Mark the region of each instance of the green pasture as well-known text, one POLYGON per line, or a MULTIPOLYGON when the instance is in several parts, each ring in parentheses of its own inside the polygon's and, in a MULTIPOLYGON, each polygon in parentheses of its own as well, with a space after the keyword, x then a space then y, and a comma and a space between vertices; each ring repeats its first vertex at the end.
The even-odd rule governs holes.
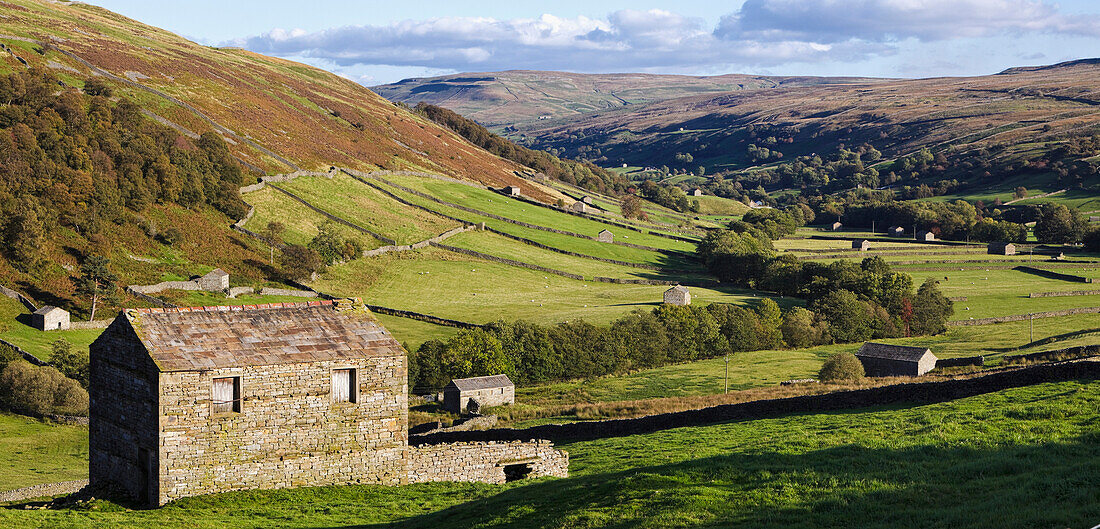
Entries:
MULTIPOLYGON (((74 348, 86 350, 102 331, 98 329, 84 330, 73 330, 41 331, 31 327, 30 312, 20 303, 13 299, 0 295, 0 339, 10 342, 41 359, 48 361, 52 353, 51 343, 60 339, 66 340, 73 344, 74 348)), ((101 319, 109 314, 98 315, 101 319)))
POLYGON ((446 340, 459 331, 458 328, 439 325, 397 316, 393 316, 377 313, 373 313, 378 320, 394 337, 398 341, 410 351, 415 351, 423 342, 434 339, 446 340))
MULTIPOLYGON (((1010 269, 968 269, 945 271, 907 271, 918 285, 928 278, 939 281, 939 289, 948 297, 968 297, 967 301, 956 302, 954 320, 963 320, 1060 310, 1070 308, 1100 306, 1100 296, 1074 296, 1029 298, 1028 294, 1032 292, 1095 290, 1100 294, 1100 286, 1047 278, 1010 269)), ((1093 275, 1100 276, 1094 269, 1093 275)))
POLYGON ((749 210, 748 206, 741 202, 727 198, 710 195, 704 195, 697 197, 692 196, 688 198, 692 200, 698 201, 700 206, 700 214, 705 215, 740 216, 749 210))
MULTIPOLYGON (((242 197, 256 209, 253 215, 243 226, 252 232, 261 233, 270 222, 281 222, 285 228, 282 238, 288 244, 306 245, 319 233, 318 227, 331 220, 288 196, 269 187, 247 194, 242 197)), ((367 248, 375 248, 385 244, 371 236, 339 223, 333 223, 334 230, 343 237, 357 239, 367 248)))
POLYGON ((0 411, 0 492, 45 483, 86 479, 88 474, 88 429, 84 426, 54 424, 0 411))

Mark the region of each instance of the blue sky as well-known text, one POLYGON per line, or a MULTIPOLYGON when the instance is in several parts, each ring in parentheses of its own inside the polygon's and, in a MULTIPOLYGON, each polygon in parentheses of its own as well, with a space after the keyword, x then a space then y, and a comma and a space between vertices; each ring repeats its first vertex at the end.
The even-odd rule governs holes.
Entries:
POLYGON ((599 72, 635 71, 708 75, 726 73, 908 77, 988 74, 1014 66, 1100 56, 1100 5, 1090 1, 1010 0, 751 0, 727 2, 680 0, 673 2, 584 0, 521 2, 406 1, 402 2, 201 0, 152 2, 145 0, 90 0, 96 4, 206 44, 234 45, 323 67, 369 86, 412 77, 466 71, 536 69, 599 72))

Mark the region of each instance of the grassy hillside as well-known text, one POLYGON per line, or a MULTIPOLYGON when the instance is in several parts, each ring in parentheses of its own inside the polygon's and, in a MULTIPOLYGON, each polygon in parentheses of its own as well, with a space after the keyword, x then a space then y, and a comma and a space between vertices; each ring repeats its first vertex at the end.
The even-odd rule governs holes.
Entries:
POLYGON ((438 483, 395 488, 360 486, 241 492, 181 500, 156 511, 124 511, 100 500, 77 509, 43 510, 0 510, 0 522, 11 528, 49 525, 151 527, 185 523, 191 527, 308 527, 399 523, 405 527, 437 527, 444 524, 485 527, 684 527, 749 525, 755 527, 811 527, 856 525, 862 527, 1086 527, 1100 515, 1096 501, 1100 455, 1094 427, 1099 399, 1095 381, 1076 381, 1020 388, 933 405, 863 409, 745 421, 560 445, 571 454, 571 478, 496 485, 438 483))
POLYGON ((87 427, 50 424, 26 417, 0 412, 0 492, 38 484, 83 479, 87 479, 88 433, 87 427))

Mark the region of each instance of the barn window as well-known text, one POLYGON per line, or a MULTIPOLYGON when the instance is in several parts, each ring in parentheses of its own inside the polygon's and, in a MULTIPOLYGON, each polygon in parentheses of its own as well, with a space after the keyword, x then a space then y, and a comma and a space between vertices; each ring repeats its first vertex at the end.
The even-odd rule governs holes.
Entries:
POLYGON ((214 413, 232 413, 241 411, 241 404, 240 377, 222 377, 213 379, 213 395, 212 400, 214 413))
POLYGON ((344 369, 334 369, 332 372, 332 390, 333 402, 347 402, 352 403, 356 402, 356 376, 355 369, 346 368, 344 369))

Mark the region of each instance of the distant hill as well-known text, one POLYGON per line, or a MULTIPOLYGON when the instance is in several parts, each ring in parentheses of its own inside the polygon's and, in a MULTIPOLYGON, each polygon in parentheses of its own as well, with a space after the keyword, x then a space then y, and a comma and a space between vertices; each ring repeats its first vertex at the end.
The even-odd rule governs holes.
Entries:
POLYGON ((696 76, 631 73, 615 74, 588 74, 547 71, 514 70, 501 72, 467 73, 435 77, 406 79, 396 83, 371 87, 375 92, 392 101, 399 101, 412 105, 423 102, 448 108, 499 132, 510 126, 522 130, 542 124, 572 120, 593 112, 611 110, 693 95, 762 90, 793 86, 813 86, 821 84, 844 84, 857 81, 866 82, 871 80, 853 78, 777 77, 734 74, 715 76, 696 76))

